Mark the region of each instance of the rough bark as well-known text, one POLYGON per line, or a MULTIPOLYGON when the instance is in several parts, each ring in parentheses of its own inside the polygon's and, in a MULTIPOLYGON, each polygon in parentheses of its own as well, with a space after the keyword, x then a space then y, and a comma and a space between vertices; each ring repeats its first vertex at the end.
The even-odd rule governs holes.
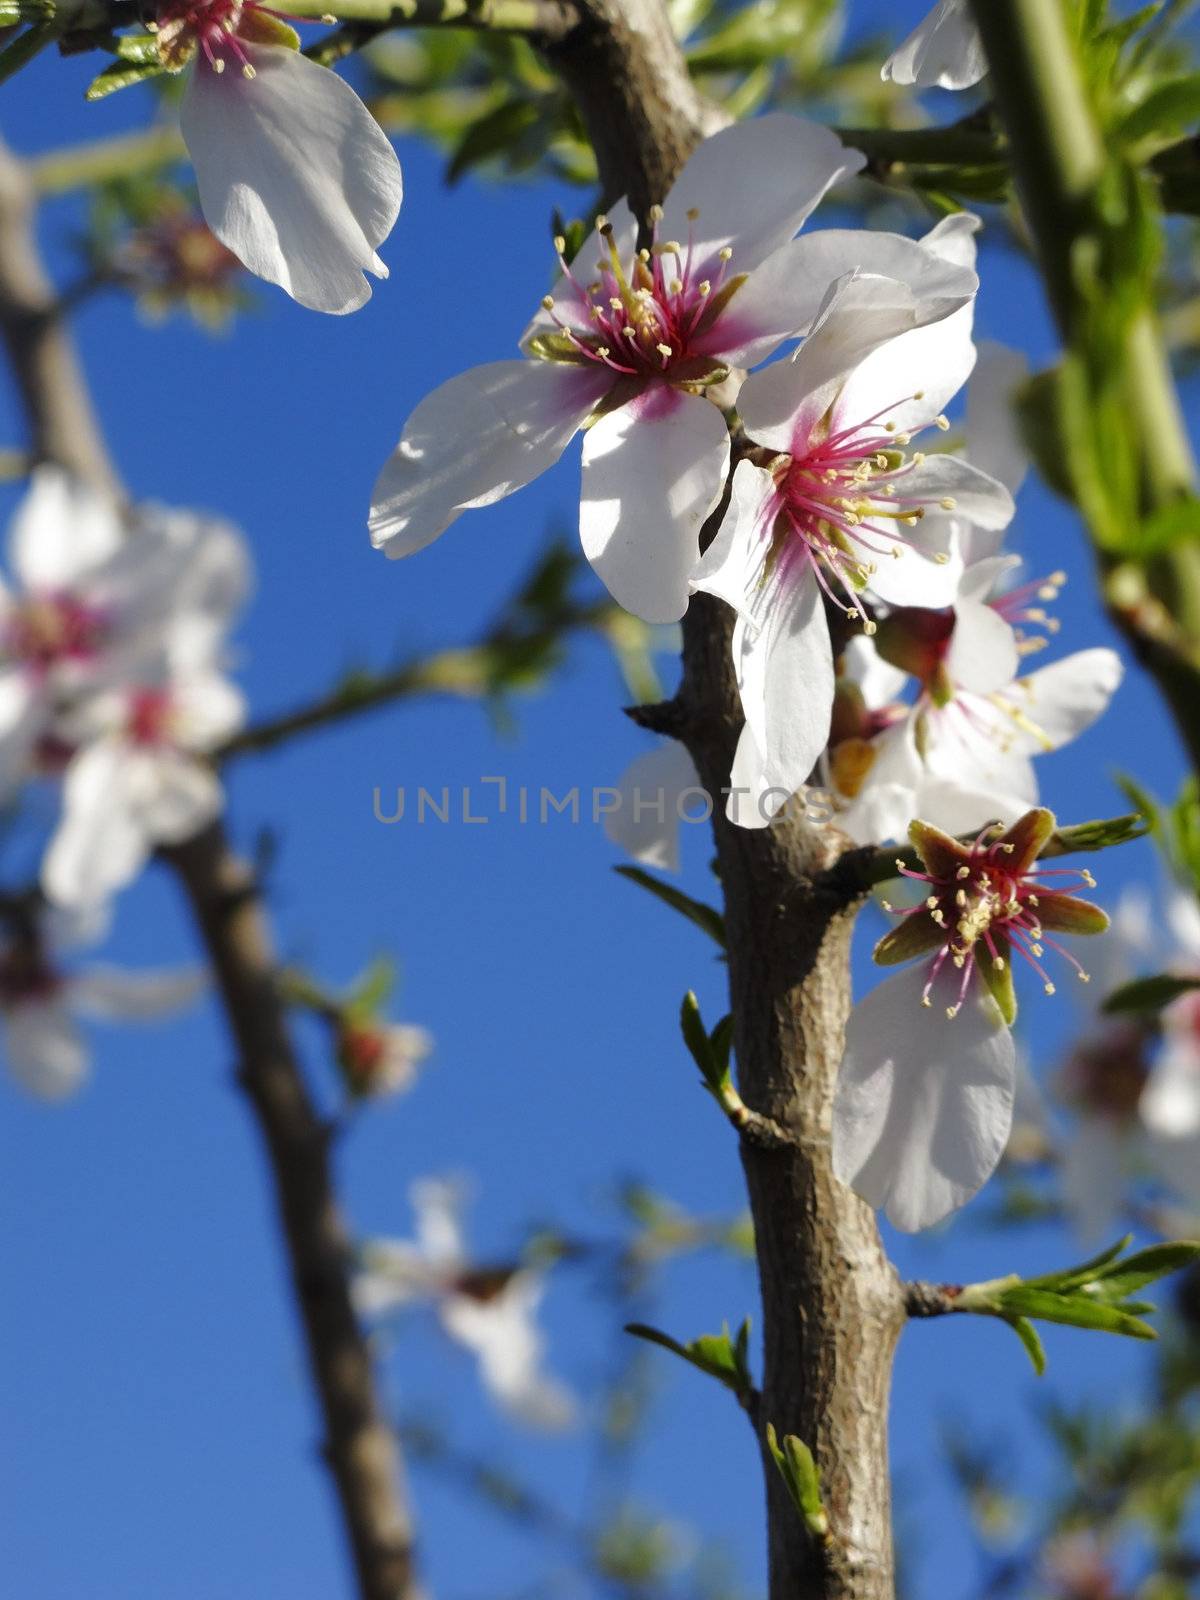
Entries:
MULTIPOLYGON (((362 1600, 417 1600, 412 1532, 398 1448, 375 1392, 369 1348, 354 1315, 349 1293, 348 1244, 336 1203, 326 1135, 310 1097, 274 982, 275 968, 266 918, 250 875, 231 853, 219 826, 168 855, 187 893, 215 971, 221 999, 240 1053, 239 1075, 262 1132, 325 1431, 324 1454, 333 1474, 362 1600)), ((33 237, 33 195, 23 166, 0 144, 0 327, 27 411, 36 459, 55 461, 102 490, 123 493, 33 237)))
MULTIPOLYGON (((763 1309, 764 1368, 758 1425, 797 1435, 812 1448, 820 1469, 833 1536, 825 1548, 810 1540, 764 1447, 769 1533, 770 1600, 885 1600, 894 1593, 886 1412, 893 1352, 905 1315, 902 1290, 882 1248, 872 1212, 833 1177, 829 1150, 833 1090, 850 1000, 849 943, 856 889, 835 870, 845 843, 834 831, 783 819, 766 831, 730 827, 717 810, 714 825, 728 930, 730 982, 741 1094, 749 1106, 788 1130, 791 1142, 782 1149, 744 1138, 742 1153, 755 1227, 763 1309)), ((598 155, 606 197, 628 194, 637 212, 662 199, 694 144, 724 120, 695 93, 659 0, 587 0, 582 27, 546 53, 573 91, 598 155)), ((710 795, 729 782, 730 761, 741 722, 730 657, 730 613, 702 595, 694 599, 684 622, 684 672, 680 693, 656 720, 688 745, 710 795)))

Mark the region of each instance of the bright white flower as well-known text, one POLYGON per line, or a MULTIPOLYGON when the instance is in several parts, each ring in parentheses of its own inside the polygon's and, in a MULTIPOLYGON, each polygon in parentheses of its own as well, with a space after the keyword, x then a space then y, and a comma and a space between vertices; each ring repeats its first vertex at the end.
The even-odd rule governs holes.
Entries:
POLYGON ((926 871, 903 873, 924 885, 925 896, 876 947, 876 960, 886 964, 924 957, 919 964, 882 983, 856 1005, 849 1022, 835 1101, 832 1148, 835 1173, 905 1232, 929 1227, 971 1199, 994 1170, 1009 1139, 1015 1093, 1016 1055, 1010 1028, 1017 1014, 1012 961, 1019 955, 1035 969, 1049 994, 1055 991, 1040 962, 1048 945, 1086 975, 1051 934, 1058 931, 1081 935, 1103 932, 1109 920, 1099 908, 1077 898, 1077 884, 1091 885, 1090 874, 1033 865, 1056 825, 1051 812, 1030 811, 998 838, 993 832, 968 847, 920 821, 909 829, 926 871))
POLYGON ((112 1021, 159 1019, 189 1005, 204 989, 208 980, 203 968, 158 972, 131 972, 99 964, 70 970, 61 967, 60 952, 74 944, 99 937, 103 928, 94 913, 82 918, 51 909, 30 907, 28 914, 11 921, 0 954, 0 1050, 14 1078, 33 1095, 55 1102, 78 1089, 88 1069, 88 1046, 75 1018, 85 1016, 112 1021))
POLYGON ((434 1304, 445 1333, 476 1356, 484 1384, 506 1410, 531 1426, 556 1430, 571 1423, 575 1407, 570 1393, 541 1370, 545 1340, 536 1324, 536 1312, 544 1292, 544 1274, 516 1266, 482 1267, 469 1263, 460 1223, 462 1196, 460 1186, 445 1180, 429 1179, 414 1183, 411 1193, 417 1221, 416 1241, 373 1240, 361 1249, 361 1265, 352 1287, 359 1313, 372 1317, 417 1304, 434 1304))
POLYGON ((401 171, 391 143, 349 85, 299 52, 297 35, 268 8, 249 0, 170 0, 158 9, 159 51, 165 66, 176 71, 193 62, 180 113, 181 129, 195 170, 203 214, 213 233, 256 275, 280 286, 301 305, 336 315, 353 311, 371 297, 365 271, 384 279, 389 272, 376 251, 396 222, 402 198, 401 171))
POLYGON ((678 873, 680 865, 681 804, 702 794, 698 772, 684 744, 668 739, 636 759, 624 773, 617 787, 618 803, 605 817, 605 836, 644 866, 678 873))
POLYGON ((740 461, 734 475, 731 504, 715 540, 692 575, 692 586, 722 598, 738 612, 732 648, 746 722, 733 762, 728 816, 741 825, 762 828, 807 779, 829 736, 834 690, 834 666, 825 606, 827 600, 855 619, 862 617, 861 592, 868 584, 879 597, 902 604, 917 599, 946 550, 923 537, 926 509, 960 509, 979 525, 1003 527, 1014 513, 1011 497, 1000 484, 958 457, 905 452, 912 435, 933 425, 946 426, 941 409, 963 384, 974 361, 969 315, 942 315, 941 304, 920 300, 904 282, 853 274, 836 284, 812 333, 793 357, 747 379, 737 405, 757 458, 740 461))
POLYGON ((240 599, 246 587, 246 563, 240 540, 227 526, 188 512, 168 512, 153 507, 123 520, 114 505, 53 466, 38 467, 11 524, 8 562, 16 585, 0 587, 0 792, 10 792, 36 769, 52 768, 64 754, 55 719, 78 698, 126 678, 157 651, 180 612, 221 620, 240 599))
POLYGON ((884 80, 923 88, 936 87, 953 90, 965 89, 980 81, 988 70, 980 37, 971 16, 968 0, 940 0, 934 8, 884 65, 881 75, 884 80))
POLYGON ((651 244, 638 252, 635 219, 622 201, 585 244, 523 336, 526 358, 476 368, 444 385, 417 406, 375 488, 370 520, 372 540, 394 558, 426 547, 466 509, 495 503, 556 463, 572 437, 585 426, 580 532, 585 554, 618 603, 649 622, 674 622, 684 613, 702 524, 719 499, 730 459, 727 424, 705 392, 715 381, 756 364, 812 325, 829 282, 858 266, 902 278, 943 314, 968 300, 977 283, 971 270, 894 235, 840 229, 792 238, 832 183, 859 170, 863 159, 823 129, 795 117, 774 114, 721 131, 699 147, 662 206, 651 211, 651 244))
POLYGON ((831 787, 851 799, 837 821, 858 843, 874 843, 901 836, 910 817, 918 814, 953 833, 965 832, 990 820, 1013 821, 1037 801, 1038 789, 1032 757, 1058 749, 1084 732, 1104 712, 1124 673, 1118 655, 1102 648, 1078 652, 1025 676, 1017 676, 1018 652, 1029 647, 1012 626, 1023 619, 1037 624, 1040 606, 1029 603, 1057 592, 1059 574, 992 599, 992 589, 1009 562, 996 557, 967 569, 953 609, 895 608, 880 624, 876 638, 859 646, 865 656, 882 647, 891 663, 891 704, 869 705, 863 734, 840 758, 836 747, 830 754, 831 787), (917 698, 909 705, 898 704, 905 677, 895 669, 901 662, 917 679, 917 698))
POLYGON ((194 836, 221 813, 224 798, 218 776, 202 758, 238 730, 246 715, 243 697, 218 671, 207 650, 212 640, 202 637, 203 649, 185 648, 165 656, 160 675, 109 690, 87 701, 67 724, 75 750, 64 771, 62 816, 42 864, 42 884, 50 900, 68 907, 97 903, 134 880, 156 847, 179 844, 194 836))

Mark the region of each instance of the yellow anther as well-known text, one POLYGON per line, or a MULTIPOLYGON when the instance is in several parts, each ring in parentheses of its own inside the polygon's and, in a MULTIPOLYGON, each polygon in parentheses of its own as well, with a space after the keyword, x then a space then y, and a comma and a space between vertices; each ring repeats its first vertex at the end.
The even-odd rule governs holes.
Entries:
POLYGON ((934 424, 939 430, 944 432, 949 431, 950 427, 949 420, 943 415, 939 415, 933 419, 934 424))
POLYGON ((709 280, 702 280, 697 287, 700 297, 706 297, 711 291, 711 284, 709 280))
POLYGON ((1044 986, 1044 992, 1048 995, 1054 995, 1056 992, 1056 986, 1051 982, 1047 982, 1044 986))
POLYGON ((664 213, 661 205, 656 203, 650 206, 648 212, 648 219, 652 224, 656 224, 662 221, 664 213))
POLYGON ((728 262, 732 257, 733 252, 731 247, 725 246, 718 253, 718 258, 723 262, 728 262))
POLYGON ((953 1020, 957 1015, 961 1007, 957 1004, 946 1008, 946 1012, 947 1018, 953 1020))
POLYGON ((960 881, 968 879, 971 875, 971 871, 970 867, 964 864, 957 869, 956 876, 960 881))
POLYGON ((226 63, 223 57, 217 57, 212 64, 214 72, 220 74, 224 72, 226 63))
POLYGON ((699 219, 700 211, 698 207, 692 207, 687 209, 685 214, 688 221, 695 221, 699 219))
POLYGON ((930 997, 926 994, 922 994, 922 1005, 927 1008, 931 1008, 931 1002, 930 997))
POLYGON ((948 496, 941 498, 940 504, 941 508, 946 511, 953 511, 956 507, 956 501, 953 497, 948 496))
POLYGON ((554 306, 554 301, 552 296, 548 294, 543 297, 541 302, 543 309, 549 312, 553 310, 554 306))
POLYGON ((565 254, 566 246, 566 240, 564 235, 555 235, 553 242, 554 248, 557 254, 561 255, 565 254))
POLYGON ((995 971, 1003 971, 1007 965, 1004 956, 996 955, 993 958, 992 964, 995 971))
POLYGON ((877 624, 872 620, 866 620, 864 623, 864 633, 869 637, 873 637, 877 631, 877 624))
POLYGON ((1091 979, 1089 973, 1081 969, 1078 973, 1078 976, 1081 982, 1085 983, 1090 983, 1091 979))
POLYGON ((242 69, 242 75, 247 81, 255 79, 257 75, 256 70, 249 62, 243 64, 242 69))

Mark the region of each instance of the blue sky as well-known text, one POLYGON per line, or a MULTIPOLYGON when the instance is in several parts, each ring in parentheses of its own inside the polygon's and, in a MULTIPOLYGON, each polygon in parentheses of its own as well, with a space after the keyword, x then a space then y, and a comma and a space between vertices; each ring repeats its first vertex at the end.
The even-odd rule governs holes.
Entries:
MULTIPOLYGON (((410 1179, 437 1170, 470 1173, 478 1194, 469 1225, 483 1255, 509 1252, 536 1221, 603 1236, 615 1230, 614 1185, 632 1174, 692 1210, 732 1212, 743 1198, 736 1149, 695 1082, 676 1035, 678 997, 693 986, 713 1019, 723 1007, 722 972, 702 938, 613 875, 614 851, 590 824, 381 825, 372 818, 372 789, 476 785, 488 773, 553 790, 609 785, 648 742, 619 712, 624 691, 605 646, 581 640, 548 692, 521 705, 516 736, 500 736, 477 707, 428 703, 397 708, 237 766, 231 781, 230 828, 244 848, 268 825, 279 837, 271 895, 281 951, 338 984, 386 949, 401 963, 403 1015, 432 1029, 437 1056, 414 1095, 363 1115, 340 1155, 346 1206, 362 1233, 406 1233, 410 1179)), ((1 1566, 30 1600, 277 1600, 350 1595, 254 1129, 232 1081, 232 1052, 214 1005, 151 1032, 97 1031, 94 1079, 74 1103, 49 1111, 0 1080, 4 1296, 0 1308, 1 1566)), ((119 297, 93 301, 78 316, 79 342, 118 463, 136 493, 225 512, 247 531, 259 586, 239 633, 243 681, 259 715, 317 695, 346 667, 470 640, 536 557, 552 526, 572 527, 577 454, 515 499, 468 517, 418 559, 390 565, 368 547, 363 521, 369 488, 406 415, 425 392, 466 365, 507 356, 551 273, 549 211, 582 203, 549 185, 444 188, 436 156, 404 142, 405 211, 384 252, 393 276, 353 318, 319 318, 266 288, 229 338, 210 339, 180 321, 148 330, 119 297)), ((971 1550, 935 1441, 950 1414, 987 1432, 1021 1427, 1037 1387, 1015 1341, 1002 1329, 965 1319, 911 1328, 899 1353, 893 1423, 895 1473, 919 1596, 970 1592, 971 1550)), ((633 1492, 725 1545, 752 1595, 762 1583, 758 1466, 746 1423, 719 1389, 662 1356, 649 1436, 632 1463, 633 1492)), ((519 1435, 489 1407, 468 1364, 420 1321, 405 1330, 386 1371, 389 1394, 581 1511, 591 1479, 586 1445, 519 1435)), ((1041 766, 1046 801, 1072 820, 1120 809, 1114 770, 1171 792, 1182 766, 1154 692, 1133 672, 1103 726, 1041 766)), ((441 1600, 496 1600, 542 1570, 542 1552, 420 1469, 414 1491, 429 1581, 441 1600)), ((136 125, 139 90, 85 107, 89 61, 46 59, 5 88, 4 135, 23 152, 136 125)), ((997 1236, 969 1213, 944 1235, 890 1242, 905 1273, 958 1280, 1050 1266, 1076 1247, 1054 1227, 997 1236)), ((1095 599, 1086 549, 1072 518, 1035 484, 1025 490, 1015 542, 1037 572, 1066 568, 1062 649, 1114 641, 1095 599)), ((554 1369, 586 1395, 612 1358, 613 1314, 580 1270, 561 1273, 546 1304, 554 1369)), ((688 1337, 754 1311, 751 1269, 708 1259, 668 1269, 655 1320, 688 1337)), ((109 953, 133 965, 189 960, 195 946, 173 882, 154 869, 122 899, 109 953)), ((1049 1394, 1129 1402, 1147 1368, 1141 1350, 1051 1329, 1049 1394)), ((995 248, 986 255, 979 328, 1044 358, 1052 346, 1037 290, 1021 263, 995 248)), ((1025 1007, 1039 1060, 1070 1027, 1068 1000, 1025 1007)), ((49 207, 42 232, 51 260, 69 277, 73 206, 49 207)), ((1101 862, 1103 895, 1154 868, 1141 845, 1101 862)), ((923 6, 857 5, 854 23, 904 29, 923 6)), ((689 831, 686 882, 706 893, 707 841, 689 831)), ((21 420, 8 390, 0 396, 0 446, 19 440, 21 420)))

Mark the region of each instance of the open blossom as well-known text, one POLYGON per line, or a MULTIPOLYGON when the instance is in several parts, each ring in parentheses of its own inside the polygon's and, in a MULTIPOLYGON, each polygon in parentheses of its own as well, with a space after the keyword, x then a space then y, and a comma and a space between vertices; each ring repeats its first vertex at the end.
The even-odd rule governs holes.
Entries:
POLYGON ((415 1084, 420 1066, 433 1049, 433 1041, 427 1030, 416 1025, 392 1023, 343 1015, 337 1023, 334 1042, 336 1058, 347 1088, 355 1098, 376 1097, 405 1093, 415 1084))
POLYGON ((373 1317, 421 1304, 434 1306, 446 1334, 475 1355, 484 1384, 504 1408, 531 1426, 555 1430, 569 1424, 574 1410, 572 1396, 541 1369, 545 1341, 534 1319, 544 1291, 544 1275, 515 1265, 481 1266, 469 1261, 460 1222, 461 1192, 455 1183, 441 1179, 425 1179, 412 1186, 412 1199, 417 1221, 416 1241, 372 1240, 363 1246, 352 1292, 361 1315, 373 1317))
POLYGON ((980 81, 988 71, 981 40, 970 13, 969 0, 938 0, 938 4, 886 62, 881 73, 882 79, 900 84, 912 84, 920 88, 937 87, 953 90, 965 89, 980 81))
POLYGON ((587 240, 523 336, 525 359, 495 362, 452 379, 419 404, 375 487, 370 519, 372 540, 391 557, 405 557, 427 546, 466 509, 492 504, 527 484, 557 461, 574 435, 585 427, 580 534, 589 561, 620 605, 650 622, 676 621, 684 612, 702 524, 719 499, 730 461, 727 423, 707 392, 717 381, 756 364, 811 326, 829 282, 858 265, 920 279, 926 296, 960 306, 976 287, 973 273, 893 235, 839 229, 793 238, 831 184, 858 171, 863 160, 821 127, 776 113, 724 130, 701 144, 664 202, 651 210, 649 243, 639 251, 634 217, 622 201, 587 240))
POLYGON ((1122 679, 1120 657, 1104 647, 1078 652, 1028 674, 1019 676, 1018 663, 1032 641, 1020 635, 1020 625, 1045 626, 1044 603, 1054 596, 1062 580, 1059 574, 994 595, 995 580, 1009 567, 1006 558, 992 558, 966 570, 953 608, 895 607, 880 624, 875 638, 858 644, 859 662, 874 660, 870 678, 873 698, 864 701, 860 727, 847 730, 845 748, 832 747, 829 758, 830 787, 847 801, 837 822, 858 843, 873 843, 901 836, 910 817, 918 814, 951 831, 965 831, 991 819, 1013 821, 1038 800, 1033 757, 1056 750, 1080 735, 1103 713, 1122 679), (910 675, 916 680, 917 695, 909 704, 899 700, 910 675))
MULTIPOLYGON (((1117 906, 1104 956, 1093 972, 1094 1005, 1085 1009, 1077 1039, 1056 1079, 1056 1091, 1076 1115, 1062 1153, 1063 1196, 1079 1234, 1090 1243, 1108 1235, 1119 1222, 1128 1182, 1140 1174, 1150 1175, 1194 1204, 1200 1204, 1200 1060, 1191 995, 1167 1008, 1162 1017, 1162 1041, 1148 1018, 1134 1014, 1107 1015, 1101 1008, 1107 996, 1158 960, 1150 907, 1145 896, 1127 891, 1117 906)), ((1169 896, 1164 921, 1177 941, 1170 965, 1200 972, 1200 935, 1193 898, 1178 889, 1169 896)))
POLYGON ((941 409, 963 384, 974 361, 969 319, 918 297, 907 284, 871 275, 850 275, 835 286, 813 331, 793 357, 747 379, 737 402, 755 457, 741 461, 734 474, 731 504, 715 540, 692 575, 692 586, 722 598, 738 612, 732 648, 746 722, 732 767, 728 815, 741 825, 763 827, 808 777, 828 739, 834 692, 834 665, 825 603, 832 603, 854 620, 863 619, 862 590, 902 603, 916 597, 944 551, 938 538, 927 542, 922 525, 928 509, 962 509, 977 525, 1003 527, 1014 514, 1011 497, 1002 485, 958 457, 907 450, 915 433, 947 426, 941 409))
POLYGON ((910 834, 925 870, 902 869, 902 875, 924 886, 924 896, 877 945, 874 958, 884 965, 921 958, 912 967, 881 984, 856 1005, 849 1022, 834 1108, 833 1155, 835 1173, 900 1228, 912 1232, 936 1223, 970 1199, 993 1172, 1009 1139, 1015 1090, 1016 1054, 1010 1030, 1016 1014, 1013 962, 1018 956, 1035 970, 1049 994, 1055 989, 1042 963, 1047 947, 1063 956, 1086 982, 1086 973, 1053 935, 1096 934, 1109 925, 1103 910, 1078 897, 1078 889, 1093 884, 1090 873, 1033 865, 1057 826, 1050 811, 1031 810, 999 836, 990 828, 967 846, 922 821, 911 824, 910 834))
POLYGON ((388 270, 376 252, 396 221, 403 193, 399 163, 387 137, 347 83, 299 53, 297 36, 271 9, 248 0, 169 0, 158 9, 159 53, 168 70, 191 69, 180 112, 181 129, 195 170, 204 217, 215 235, 254 274, 280 286, 303 306, 337 315, 355 310, 371 296, 364 272, 385 278, 388 270))
POLYGON ((132 881, 157 847, 179 844, 194 836, 221 813, 224 795, 216 773, 204 758, 241 727, 246 712, 242 695, 218 670, 210 634, 185 618, 155 673, 148 672, 87 699, 63 725, 74 751, 63 773, 62 816, 42 862, 42 885, 50 900, 69 907, 98 903, 132 881))
POLYGON ((131 972, 105 965, 66 968, 61 961, 62 952, 74 944, 98 938, 102 929, 94 913, 82 918, 50 908, 32 908, 9 928, 0 946, 0 1052, 14 1078, 31 1093, 46 1100, 60 1100, 76 1090, 88 1072, 88 1045, 76 1018, 89 1017, 111 1021, 159 1019, 187 1006, 206 987, 207 974, 198 968, 158 972, 131 972))
POLYGON ((43 764, 43 756, 64 747, 57 721, 79 698, 126 678, 158 650, 180 613, 215 617, 239 602, 246 585, 246 563, 240 540, 224 524, 190 513, 146 506, 124 522, 115 505, 53 466, 39 466, 10 526, 8 557, 14 585, 0 588, 0 792, 9 792, 43 764))

